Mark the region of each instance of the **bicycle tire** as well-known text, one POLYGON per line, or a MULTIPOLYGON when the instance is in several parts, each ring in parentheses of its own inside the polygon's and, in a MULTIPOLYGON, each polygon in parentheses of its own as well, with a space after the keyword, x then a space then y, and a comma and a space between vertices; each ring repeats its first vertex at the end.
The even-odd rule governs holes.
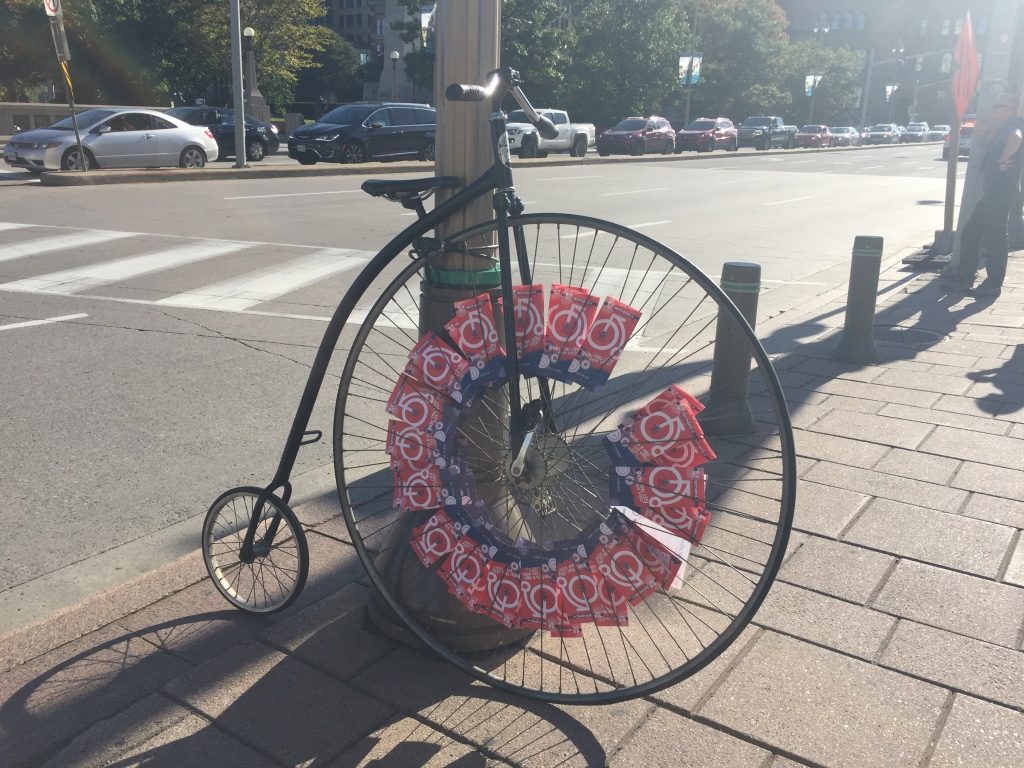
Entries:
MULTIPOLYGON (((610 482, 615 469, 593 462, 616 423, 607 419, 644 405, 670 385, 681 386, 703 406, 713 398, 708 379, 720 313, 739 330, 751 359, 752 434, 714 435, 707 440, 716 458, 706 465, 706 508, 711 520, 683 559, 683 577, 630 604, 627 624, 598 625, 596 609, 576 628, 541 626, 499 627, 490 615, 453 600, 443 606, 444 571, 442 560, 428 566, 414 556, 407 531, 424 530, 436 516, 430 508, 396 511, 394 480, 402 475, 387 452, 389 414, 383 410, 422 333, 420 293, 409 286, 425 281, 426 257, 414 254, 413 261, 375 259, 355 283, 341 306, 350 326, 357 322, 337 394, 334 438, 336 478, 345 521, 378 598, 424 644, 468 674, 493 686, 549 702, 592 704, 613 702, 654 693, 699 671, 721 653, 749 623, 767 593, 786 551, 795 500, 795 464, 791 428, 782 389, 768 356, 734 304, 706 275, 677 253, 638 232, 605 221, 568 214, 526 214, 510 222, 511 235, 526 248, 534 285, 570 285, 615 298, 648 314, 631 332, 618 367, 599 391, 550 379, 553 432, 544 434, 537 452, 545 463, 524 493, 535 501, 523 502, 512 488, 510 447, 503 434, 504 457, 474 464, 467 455, 455 457, 475 472, 477 497, 501 498, 506 517, 514 510, 540 532, 520 547, 540 548, 556 540, 575 544, 606 519, 612 501, 594 483, 610 482), (476 647, 475 630, 462 631, 474 618, 491 628, 499 647, 476 647), (588 407, 622 396, 587 418, 588 407), (583 489, 591 495, 590 508, 581 512, 583 489), (576 492, 559 484, 572 472, 576 492), (601 417, 583 436, 579 427, 601 417)), ((497 224, 488 221, 445 240, 449 247, 492 247, 497 224)), ((470 407, 452 431, 455 441, 473 442, 470 407)), ((497 385, 478 393, 492 410, 506 388, 497 385)), ((530 378, 523 388, 523 400, 536 404, 540 377, 530 378)), ((493 412, 491 426, 502 423, 493 412)))
POLYGON ((306 582, 309 562, 308 545, 300 523, 290 507, 274 495, 269 496, 264 504, 256 537, 257 556, 251 563, 245 563, 240 556, 242 542, 263 489, 255 487, 238 487, 225 492, 214 501, 205 517, 202 534, 202 552, 207 570, 218 591, 234 606, 249 613, 268 614, 285 609, 298 597, 306 582), (262 537, 274 516, 281 517, 272 543, 262 537))

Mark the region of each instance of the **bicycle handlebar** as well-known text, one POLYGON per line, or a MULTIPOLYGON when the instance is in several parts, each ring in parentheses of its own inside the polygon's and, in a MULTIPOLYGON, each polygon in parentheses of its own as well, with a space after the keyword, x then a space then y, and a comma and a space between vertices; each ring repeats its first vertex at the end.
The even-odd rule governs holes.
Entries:
POLYGON ((448 85, 445 90, 445 98, 450 101, 479 102, 493 96, 501 85, 502 91, 498 95, 499 101, 506 91, 510 90, 520 106, 526 113, 542 137, 546 139, 555 139, 558 135, 558 130, 550 119, 537 113, 518 85, 518 74, 512 70, 496 70, 490 74, 489 82, 486 87, 478 85, 455 83, 448 85), (506 77, 511 82, 505 82, 506 77))

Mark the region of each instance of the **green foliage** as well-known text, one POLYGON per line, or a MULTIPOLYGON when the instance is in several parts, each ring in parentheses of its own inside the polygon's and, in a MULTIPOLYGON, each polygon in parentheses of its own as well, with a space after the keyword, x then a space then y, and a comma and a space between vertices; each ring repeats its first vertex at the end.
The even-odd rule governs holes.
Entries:
POLYGON ((858 89, 862 84, 861 63, 857 54, 847 47, 833 48, 814 42, 805 42, 791 46, 791 65, 792 79, 789 84, 793 97, 793 103, 802 124, 811 114, 810 104, 811 98, 806 95, 805 77, 812 74, 823 75, 814 94, 813 122, 831 125, 855 125, 859 122, 858 89))
POLYGON ((501 64, 520 71, 532 102, 541 106, 557 107, 566 90, 566 74, 569 62, 568 55, 572 35, 570 31, 561 29, 556 25, 561 11, 554 0, 502 0, 501 64))
POLYGON ((333 38, 324 50, 314 56, 313 66, 302 71, 299 75, 295 98, 301 102, 317 102, 322 95, 328 101, 347 101, 360 99, 362 92, 362 68, 358 52, 346 41, 335 33, 333 38))

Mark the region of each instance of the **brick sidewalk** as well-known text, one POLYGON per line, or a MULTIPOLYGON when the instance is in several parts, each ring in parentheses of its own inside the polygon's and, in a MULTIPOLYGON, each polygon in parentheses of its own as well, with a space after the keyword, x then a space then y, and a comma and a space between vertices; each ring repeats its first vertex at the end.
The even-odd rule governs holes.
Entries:
POLYGON ((649 699, 602 707, 541 706, 495 691, 422 653, 395 645, 364 629, 365 580, 330 495, 297 510, 309 530, 311 575, 299 602, 281 614, 260 619, 230 609, 210 584, 197 554, 0 639, 0 759, 4 766, 449 766, 666 766, 782 768, 788 766, 1021 768, 1024 756, 1024 352, 1024 269, 1012 260, 1008 287, 997 301, 945 296, 935 275, 885 269, 876 323, 900 328, 875 334, 883 361, 873 366, 848 366, 830 360, 845 305, 843 296, 793 323, 762 329, 791 401, 801 481, 790 554, 754 625, 718 660, 698 675, 649 699))

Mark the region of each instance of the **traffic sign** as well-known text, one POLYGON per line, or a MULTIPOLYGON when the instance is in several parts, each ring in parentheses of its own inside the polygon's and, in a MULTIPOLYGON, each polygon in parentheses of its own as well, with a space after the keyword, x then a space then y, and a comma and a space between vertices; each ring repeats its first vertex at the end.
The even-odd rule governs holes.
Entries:
POLYGON ((43 0, 43 4, 47 15, 51 17, 57 16, 61 11, 61 5, 60 0, 43 0))
POLYGON ((953 71, 952 86, 952 92, 958 123, 962 118, 964 113, 974 95, 980 72, 977 50, 975 45, 969 11, 965 17, 964 23, 954 53, 955 66, 953 71))

